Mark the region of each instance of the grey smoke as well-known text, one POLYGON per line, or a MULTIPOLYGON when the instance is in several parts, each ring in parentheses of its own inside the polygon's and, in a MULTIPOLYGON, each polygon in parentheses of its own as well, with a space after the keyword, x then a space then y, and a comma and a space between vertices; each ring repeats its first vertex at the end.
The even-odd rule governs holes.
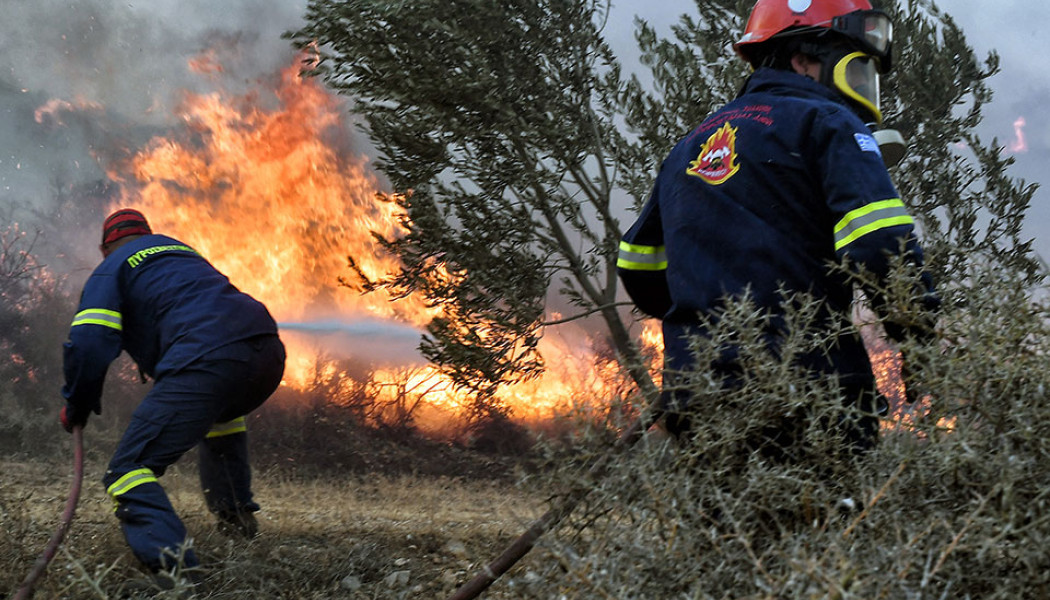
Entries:
MULTIPOLYGON (((4 0, 0 28, 0 201, 47 211, 55 206, 55 193, 104 180, 107 160, 122 152, 135 152, 151 137, 177 125, 175 109, 188 93, 209 93, 219 87, 233 94, 270 87, 259 82, 266 81, 292 62, 296 52, 280 34, 300 27, 307 0, 4 0), (214 76, 193 72, 188 62, 207 52, 225 71, 214 76), (67 104, 72 108, 37 121, 33 112, 50 101, 67 104)), ((90 253, 90 246, 75 250, 90 253)))

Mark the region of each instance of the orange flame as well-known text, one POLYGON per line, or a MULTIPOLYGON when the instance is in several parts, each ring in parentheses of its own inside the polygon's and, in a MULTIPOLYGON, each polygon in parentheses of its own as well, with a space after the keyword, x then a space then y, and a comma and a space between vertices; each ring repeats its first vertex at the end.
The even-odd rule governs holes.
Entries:
MULTIPOLYGON (((878 390, 890 403, 890 415, 880 423, 883 431, 907 431, 915 433, 919 438, 925 435, 917 429, 919 421, 925 419, 931 411, 930 404, 931 400, 928 396, 917 399, 914 403, 909 405, 906 400, 906 387, 901 375, 903 360, 901 353, 873 334, 868 334, 865 338, 878 390)), ((956 428, 957 417, 940 417, 935 425, 938 430, 950 432, 956 428)))
POLYGON ((218 59, 216 53, 213 49, 209 49, 198 56, 190 59, 188 65, 191 71, 195 73, 211 75, 218 75, 225 71, 224 67, 218 59))
MULTIPOLYGON (((300 79, 296 68, 289 67, 275 95, 280 106, 270 112, 252 104, 252 97, 230 98, 217 94, 187 97, 177 116, 187 124, 183 140, 157 138, 134 157, 129 175, 137 184, 123 201, 138 206, 148 215, 156 230, 170 232, 193 245, 247 292, 263 299, 280 320, 304 320, 335 313, 399 318, 417 324, 429 319, 423 304, 409 299, 394 303, 380 294, 350 299, 348 294, 334 294, 337 275, 345 271, 347 254, 355 256, 364 273, 376 278, 395 266, 385 258, 369 232, 374 229, 388 235, 396 234, 397 206, 374 199, 378 185, 362 157, 341 153, 324 140, 341 125, 337 103, 313 81, 300 79)), ((112 179, 127 180, 123 174, 111 173, 112 179)))
POLYGON ((1022 116, 1016 119, 1013 124, 1014 132, 1014 140, 1008 145, 1008 151, 1015 154, 1020 153, 1025 153, 1028 149, 1028 145, 1026 141, 1024 129, 1026 125, 1026 119, 1022 116))
POLYGON ((82 99, 71 102, 58 99, 51 99, 43 105, 37 108, 34 112, 34 120, 38 123, 43 123, 49 119, 59 124, 63 124, 62 114, 68 112, 101 112, 103 107, 97 103, 87 101, 82 99))
MULTIPOLYGON (((372 230, 389 237, 400 234, 401 209, 377 196, 380 185, 364 157, 350 151, 342 114, 345 106, 314 80, 300 77, 298 64, 285 69, 271 98, 254 94, 235 96, 220 92, 186 96, 176 114, 183 127, 176 135, 155 138, 128 163, 112 168, 109 177, 125 184, 121 204, 143 210, 156 231, 174 236, 196 248, 241 289, 264 302, 280 323, 367 320, 421 327, 432 319, 436 311, 412 296, 395 300, 381 292, 360 295, 339 287, 338 276, 347 273, 347 256, 352 256, 366 277, 380 278, 398 267, 374 240, 372 230)), ((550 369, 542 379, 505 389, 502 393, 514 416, 525 421, 545 418, 585 394, 591 401, 604 402, 617 378, 606 372, 610 365, 597 363, 591 351, 581 351, 581 339, 568 342, 548 334, 540 344, 550 369)), ((430 366, 380 365, 373 375, 383 395, 409 394, 427 406, 421 413, 433 414, 423 426, 436 429, 465 403, 430 366)), ((285 384, 300 388, 338 375, 334 367, 319 365, 317 347, 306 339, 281 329, 289 354, 285 384)), ((209 54, 194 62, 195 68, 211 76, 224 73, 209 54)), ((364 347, 357 354, 368 358, 371 348, 364 347)))

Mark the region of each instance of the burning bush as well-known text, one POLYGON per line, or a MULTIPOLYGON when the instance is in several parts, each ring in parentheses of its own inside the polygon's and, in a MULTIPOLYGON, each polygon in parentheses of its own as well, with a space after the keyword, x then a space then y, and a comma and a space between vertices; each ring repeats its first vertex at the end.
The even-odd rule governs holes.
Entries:
POLYGON ((0 353, 8 357, 0 363, 0 380, 5 382, 0 395, 0 409, 6 417, 0 423, 0 438, 7 450, 23 450, 31 439, 37 451, 46 439, 41 414, 56 418, 60 403, 53 400, 58 396, 55 382, 61 373, 61 345, 54 343, 65 333, 58 333, 63 325, 56 315, 72 314, 71 300, 61 289, 58 278, 38 261, 34 248, 40 234, 29 234, 8 216, 0 226, 0 353))

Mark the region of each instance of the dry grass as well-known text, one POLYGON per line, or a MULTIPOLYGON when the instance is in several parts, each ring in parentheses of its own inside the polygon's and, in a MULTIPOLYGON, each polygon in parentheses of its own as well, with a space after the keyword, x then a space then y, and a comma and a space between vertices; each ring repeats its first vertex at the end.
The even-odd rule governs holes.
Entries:
MULTIPOLYGON (((348 598, 443 598, 475 572, 479 560, 488 560, 493 549, 505 544, 542 510, 542 502, 503 482, 405 476, 394 480, 380 475, 346 478, 335 473, 307 479, 278 469, 260 469, 256 478, 256 496, 265 511, 259 513, 261 533, 254 541, 241 542, 218 533, 203 504, 191 463, 174 468, 161 480, 186 523, 206 570, 207 582, 197 598, 348 598)), ((142 576, 125 544, 98 480, 105 463, 97 457, 88 457, 84 489, 75 520, 64 546, 37 588, 36 598, 108 599, 121 597, 121 587, 127 579, 142 576)), ((0 532, 8 542, 0 555, 0 595, 13 594, 58 523, 70 480, 68 465, 23 461, 0 464, 3 482, 0 492, 0 532)))
MULTIPOLYGON (((209 599, 286 598, 290 599, 443 598, 472 576, 546 508, 547 493, 578 487, 588 492, 576 511, 482 597, 489 599, 589 599, 714 598, 903 600, 952 598, 1037 599, 1050 597, 1050 375, 1050 308, 1001 274, 983 278, 980 286, 952 291, 960 300, 941 311, 936 340, 902 346, 928 396, 906 429, 885 431, 879 449, 860 457, 845 455, 824 425, 843 417, 842 403, 832 382, 797 377, 789 361, 773 360, 753 341, 754 313, 746 305, 724 315, 713 339, 741 341, 746 380, 738 391, 716 389, 702 374, 688 384, 700 399, 695 438, 679 443, 650 438, 612 462, 604 478, 583 478, 585 460, 608 452, 608 428, 552 447, 549 463, 518 487, 494 467, 493 458, 454 468, 469 455, 406 441, 388 449, 331 425, 327 413, 271 416, 301 437, 278 440, 256 463, 263 534, 251 543, 238 543, 217 533, 200 497, 191 462, 174 469, 163 478, 206 566, 207 584, 196 596, 209 599), (802 410, 798 456, 788 462, 748 452, 748 437, 802 410), (319 461, 292 469, 282 451, 301 459, 317 453, 319 461), (471 477, 434 476, 434 464, 471 477)), ((38 589, 40 598, 116 599, 125 580, 139 575, 97 482, 112 443, 90 434, 87 486, 69 541, 38 589)), ((0 535, 10 542, 0 549, 0 593, 12 594, 53 530, 68 486, 69 466, 57 459, 24 459, 0 464, 0 535)), ((821 343, 805 326, 780 349, 787 356, 821 343)), ((695 350, 701 359, 719 348, 698 340, 695 350)))

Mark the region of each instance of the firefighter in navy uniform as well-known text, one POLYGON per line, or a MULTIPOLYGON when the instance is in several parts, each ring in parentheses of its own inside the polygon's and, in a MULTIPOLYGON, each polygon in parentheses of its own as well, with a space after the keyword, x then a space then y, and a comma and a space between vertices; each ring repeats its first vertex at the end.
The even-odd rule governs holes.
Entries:
MULTIPOLYGON (((627 292, 640 310, 662 320, 665 349, 665 390, 662 401, 667 429, 678 435, 689 428, 690 397, 674 388, 675 374, 696 369, 686 338, 702 332, 697 314, 712 315, 730 298, 747 297, 774 316, 765 334, 769 347, 775 349, 784 308, 783 293, 804 292, 823 301, 825 324, 848 324, 854 288, 847 274, 829 269, 829 263, 846 261, 884 279, 896 254, 922 267, 922 252, 913 232, 914 224, 888 174, 871 127, 881 122, 878 100, 878 74, 890 70, 892 26, 887 16, 864 0, 758 0, 735 50, 755 69, 734 101, 712 114, 675 146, 663 163, 647 204, 621 241, 617 269, 627 292)), ((878 398, 868 356, 856 330, 846 326, 829 353, 806 357, 804 366, 813 373, 837 376, 847 398, 854 399, 865 416, 847 427, 847 446, 856 452, 873 446, 878 433, 878 398)), ((922 273, 916 280, 916 297, 927 310, 938 304, 929 275, 922 273)), ((731 348, 712 368, 731 386, 738 375, 731 348)), ((887 334, 896 339, 926 332, 886 323, 887 334)))
POLYGON ((67 430, 86 423, 91 412, 100 413, 103 382, 110 363, 125 349, 154 384, 134 413, 103 478, 128 544, 137 558, 154 573, 198 565, 193 549, 183 551, 187 532, 158 481, 166 468, 199 443, 200 477, 208 508, 218 516, 221 529, 251 537, 257 530, 247 451, 245 416, 264 402, 280 384, 286 355, 273 318, 261 303, 241 292, 196 251, 174 238, 153 234, 144 215, 132 209, 114 211, 104 222, 101 250, 104 259, 87 281, 64 348, 65 384, 61 391, 66 401, 60 419, 67 430))

